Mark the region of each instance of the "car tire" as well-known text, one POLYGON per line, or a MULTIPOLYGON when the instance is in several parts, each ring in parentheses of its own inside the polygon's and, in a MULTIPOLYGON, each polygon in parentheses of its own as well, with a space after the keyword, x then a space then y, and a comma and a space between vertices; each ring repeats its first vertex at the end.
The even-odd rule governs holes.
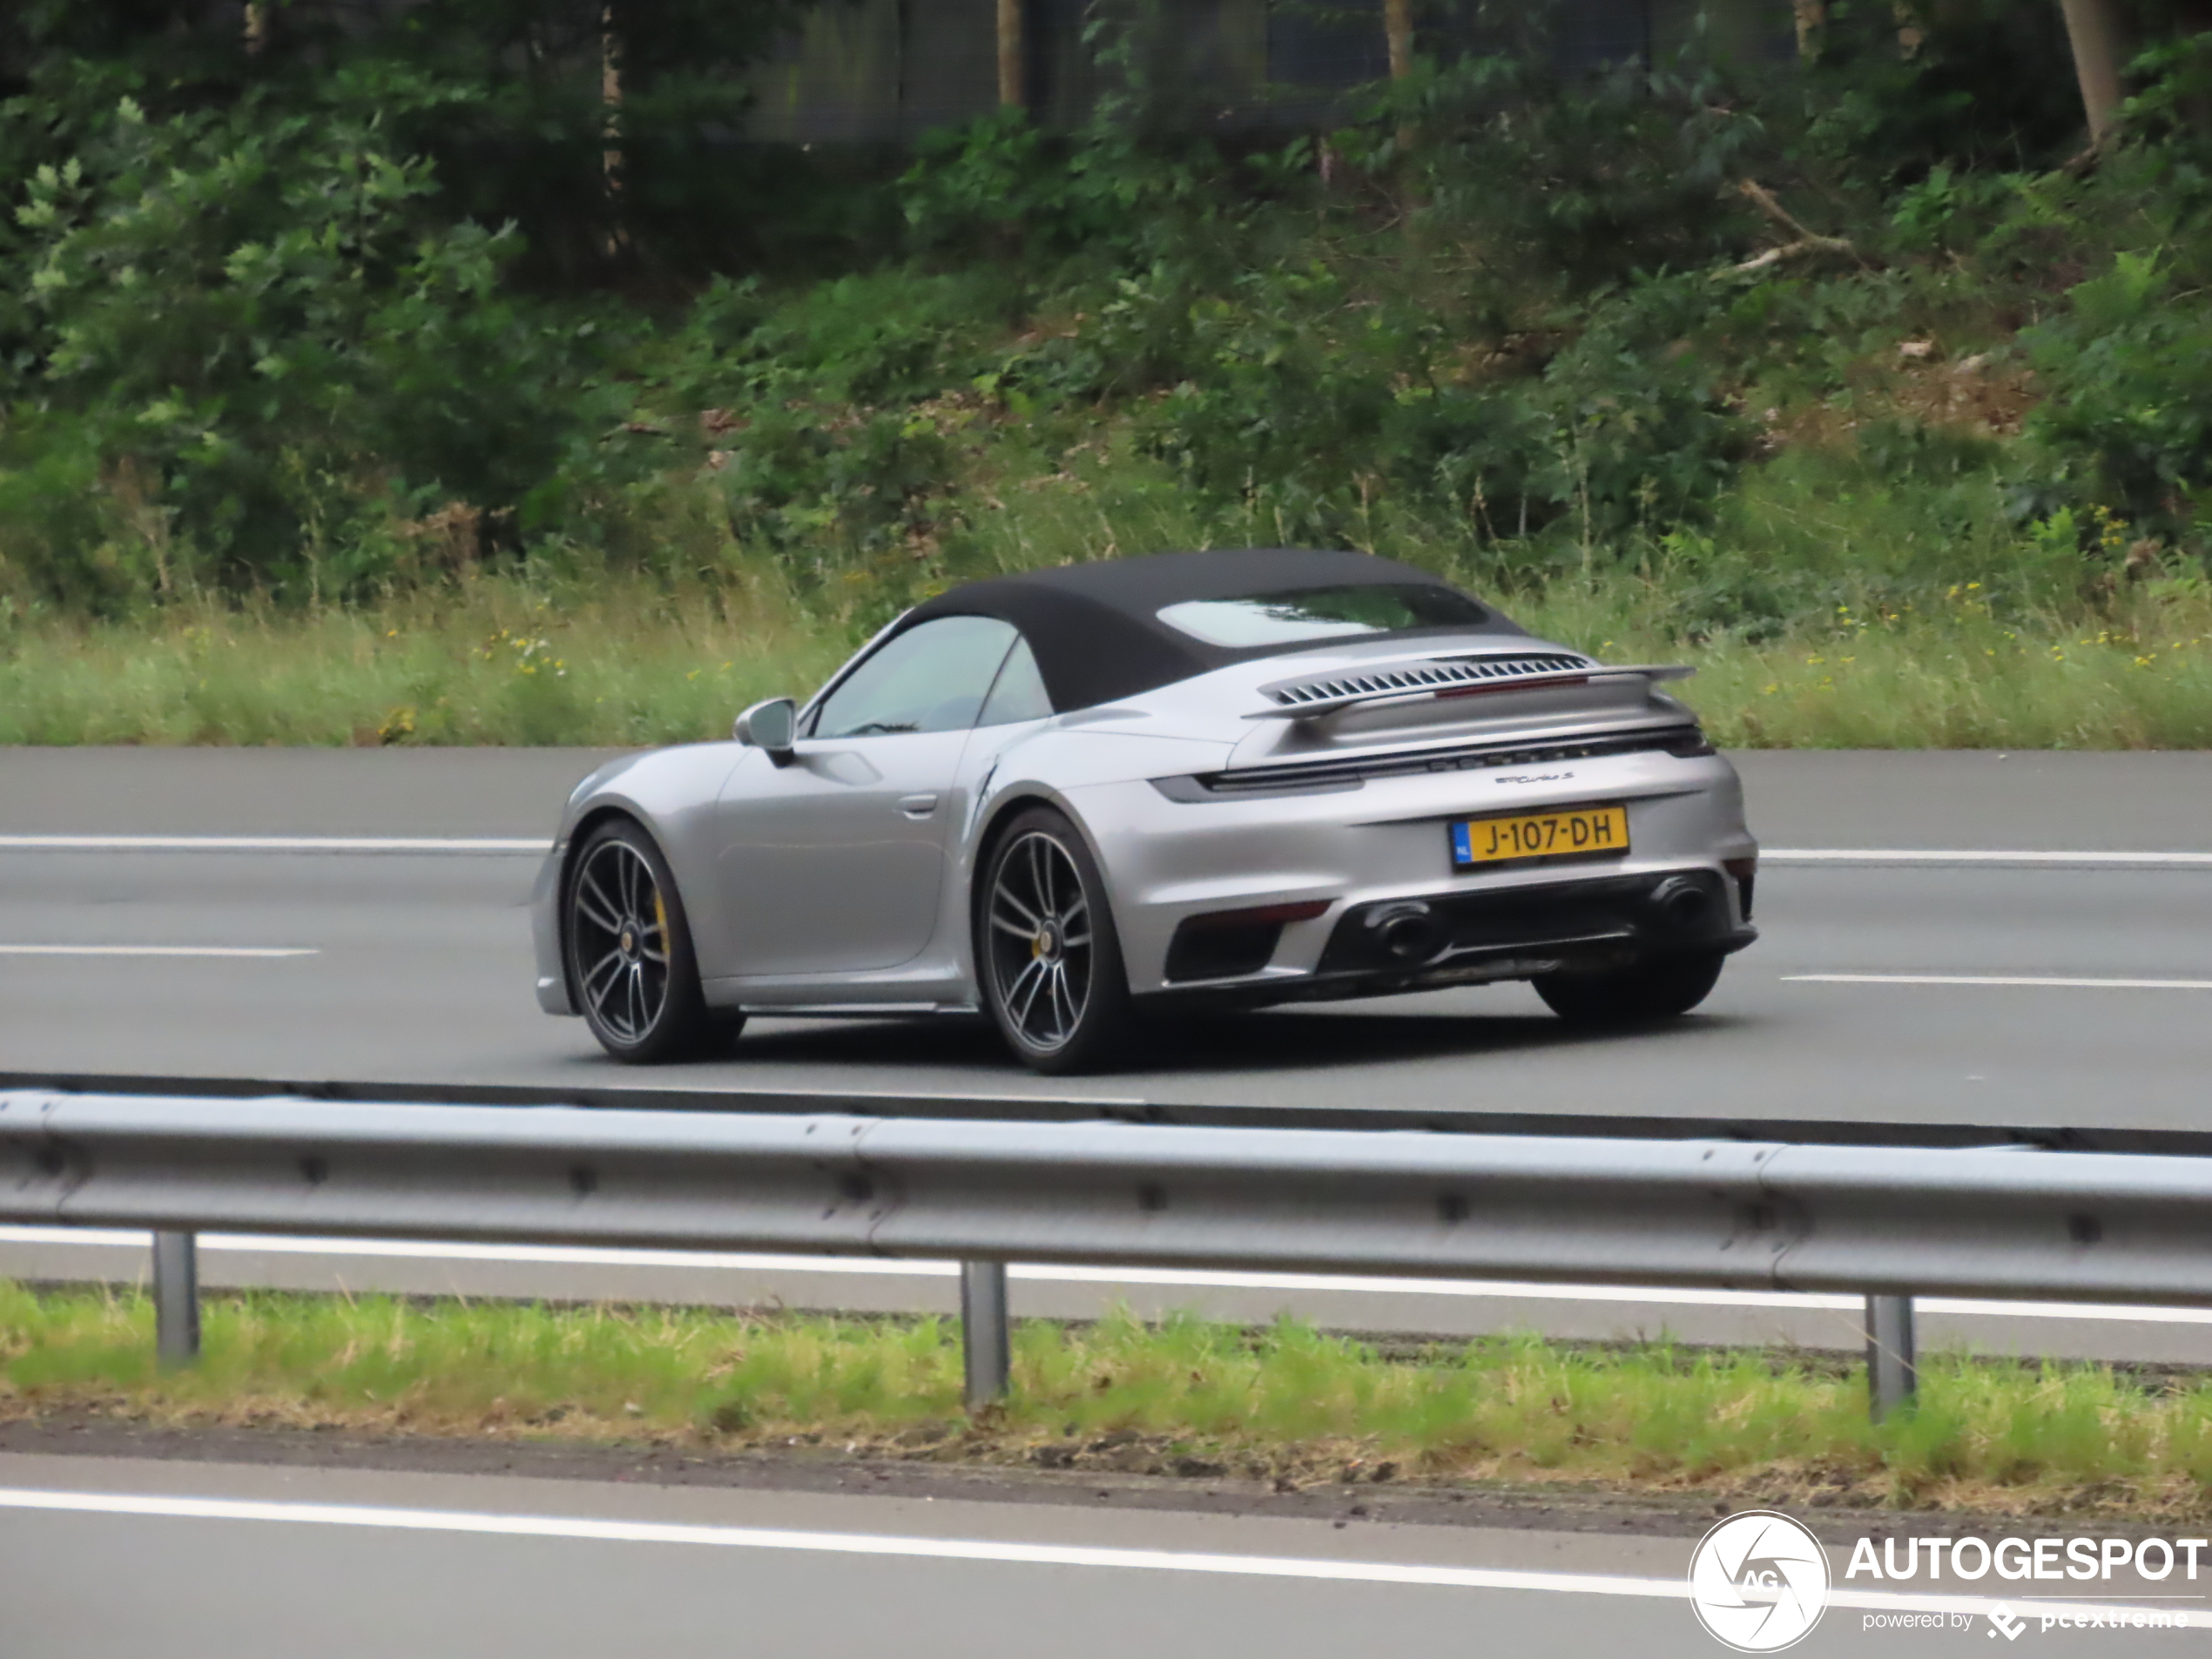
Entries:
POLYGON ((1009 1050, 1031 1069, 1050 1075, 1070 1075, 1107 1069, 1125 1060, 1135 1025, 1130 994, 1104 880, 1084 839, 1063 813, 1044 806, 1022 811, 993 842, 974 888, 974 940, 981 998, 1009 1050))
POLYGON ((687 920, 673 876, 651 835, 633 819, 607 819, 588 834, 571 862, 563 897, 562 934, 574 1001, 596 1039, 610 1056, 630 1064, 653 1064, 701 1056, 729 1042, 742 1018, 720 1015, 705 1006, 687 920))
POLYGON ((1624 968, 1595 973, 1556 973, 1536 977, 1534 988, 1554 1013, 1573 1024, 1596 1027, 1654 1022, 1683 1015, 1701 1003, 1716 986, 1725 959, 1723 952, 1679 952, 1648 958, 1624 968))

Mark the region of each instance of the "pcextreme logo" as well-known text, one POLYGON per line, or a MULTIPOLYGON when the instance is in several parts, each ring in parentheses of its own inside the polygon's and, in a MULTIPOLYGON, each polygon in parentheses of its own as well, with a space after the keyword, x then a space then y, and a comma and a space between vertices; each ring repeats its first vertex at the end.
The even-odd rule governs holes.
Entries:
POLYGON ((1827 1606, 1831 1586, 1829 1561, 1818 1541, 1809 1529, 1786 1514, 1761 1510, 1739 1513, 1719 1522, 1706 1534, 1694 1552, 1689 1575, 1689 1600, 1702 1624, 1716 1639, 1737 1652, 1761 1654, 1777 1652, 1797 1644, 1816 1627, 1827 1606))

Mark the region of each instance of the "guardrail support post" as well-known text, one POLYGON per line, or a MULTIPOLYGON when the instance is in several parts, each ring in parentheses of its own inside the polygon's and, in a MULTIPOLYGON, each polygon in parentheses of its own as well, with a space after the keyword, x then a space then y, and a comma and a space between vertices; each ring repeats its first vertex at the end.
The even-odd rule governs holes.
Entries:
POLYGON ((1910 1296, 1869 1294, 1865 1298, 1866 1348, 1872 1420, 1878 1423, 1912 1403, 1917 1392, 1917 1351, 1913 1301, 1910 1296))
POLYGON ((196 1235, 188 1231, 156 1231, 152 1236, 152 1278, 157 1320, 157 1352, 159 1363, 165 1368, 190 1365, 201 1352, 196 1258, 196 1235))
POLYGON ((961 1267, 961 1310, 965 1367, 965 1403, 971 1413, 1005 1398, 1009 1385, 1010 1364, 1006 1265, 1001 1261, 963 1261, 961 1267))

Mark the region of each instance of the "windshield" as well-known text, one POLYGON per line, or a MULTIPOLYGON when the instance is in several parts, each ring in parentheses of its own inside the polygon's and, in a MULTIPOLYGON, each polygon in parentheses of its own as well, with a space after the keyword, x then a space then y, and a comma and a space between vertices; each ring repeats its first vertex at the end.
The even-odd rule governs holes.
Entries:
POLYGON ((1443 585, 1406 583, 1319 588, 1222 599, 1186 601, 1157 610, 1158 619, 1209 644, 1232 649, 1270 647, 1335 637, 1399 632, 1418 629, 1481 624, 1489 614, 1474 600, 1443 585))

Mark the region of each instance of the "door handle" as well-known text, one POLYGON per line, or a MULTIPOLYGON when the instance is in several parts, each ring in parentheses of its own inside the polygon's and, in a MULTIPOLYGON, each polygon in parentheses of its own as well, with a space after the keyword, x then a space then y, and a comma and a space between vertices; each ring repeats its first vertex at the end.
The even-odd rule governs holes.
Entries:
POLYGON ((935 811, 941 798, 936 792, 921 792, 903 796, 897 803, 899 810, 907 817, 918 819, 928 817, 935 811))

